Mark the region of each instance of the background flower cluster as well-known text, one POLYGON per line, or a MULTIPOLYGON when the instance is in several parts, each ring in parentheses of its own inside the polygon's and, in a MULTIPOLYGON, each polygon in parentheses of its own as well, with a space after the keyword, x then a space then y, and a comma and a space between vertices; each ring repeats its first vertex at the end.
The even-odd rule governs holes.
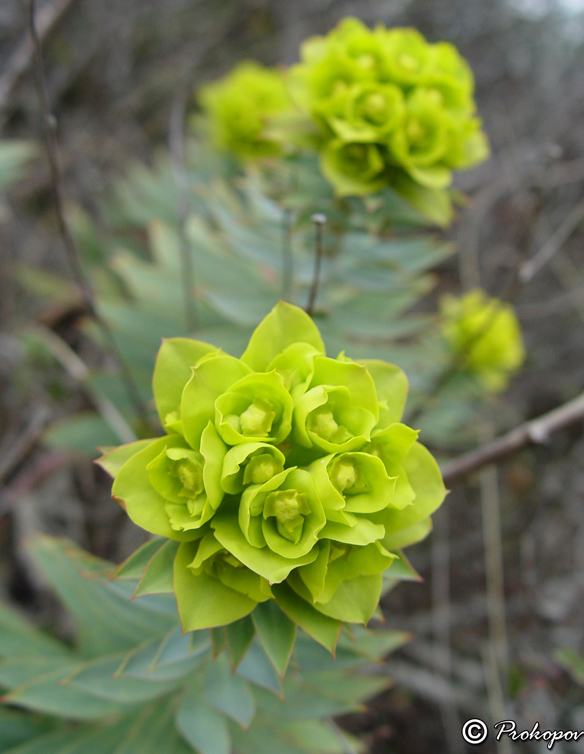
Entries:
POLYGON ((239 64, 224 80, 205 86, 199 95, 216 145, 243 158, 260 157, 303 146, 318 152, 322 171, 339 195, 366 195, 407 178, 426 188, 443 189, 452 183, 452 171, 472 167, 488 157, 488 144, 475 110, 473 73, 453 45, 446 42, 431 44, 415 29, 376 27, 373 31, 356 18, 346 18, 327 35, 310 38, 301 46, 301 62, 286 71, 271 70, 249 63, 239 64))
POLYGON ((382 574, 399 556, 395 551, 424 537, 431 528, 429 515, 442 503, 445 492, 439 470, 431 454, 417 442, 417 432, 400 422, 407 391, 407 380, 399 368, 378 360, 353 361, 342 354, 335 359, 326 356, 319 330, 301 309, 281 302, 256 329, 241 360, 196 339, 173 338, 162 343, 152 383, 165 436, 120 447, 106 454, 100 462, 115 478, 113 493, 135 523, 150 532, 180 542, 174 561, 174 589, 184 630, 225 625, 250 613, 257 604, 273 598, 290 618, 309 612, 318 621, 367 623, 376 609, 382 588, 382 574))

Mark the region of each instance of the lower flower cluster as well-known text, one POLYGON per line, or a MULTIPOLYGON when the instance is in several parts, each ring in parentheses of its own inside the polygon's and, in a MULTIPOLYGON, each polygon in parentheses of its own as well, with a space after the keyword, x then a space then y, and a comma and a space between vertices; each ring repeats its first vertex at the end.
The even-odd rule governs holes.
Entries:
POLYGON ((400 422, 407 391, 406 377, 397 367, 378 360, 352 361, 343 354, 327 358, 319 330, 302 310, 281 302, 258 326, 240 360, 197 340, 175 338, 164 341, 157 359, 153 382, 156 404, 166 435, 113 449, 100 462, 114 476, 113 495, 135 523, 151 533, 180 542, 174 562, 174 588, 184 631, 225 625, 249 614, 258 603, 274 599, 291 619, 299 609, 338 621, 367 623, 377 607, 382 587, 382 574, 398 557, 395 551, 421 538, 429 529, 429 516, 442 502, 445 492, 438 466, 429 452, 417 440, 417 432, 400 422))

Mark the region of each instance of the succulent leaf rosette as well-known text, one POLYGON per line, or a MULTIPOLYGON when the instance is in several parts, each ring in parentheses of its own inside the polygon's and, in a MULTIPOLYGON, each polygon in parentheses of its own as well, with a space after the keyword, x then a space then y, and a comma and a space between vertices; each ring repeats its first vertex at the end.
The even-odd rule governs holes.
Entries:
POLYGON ((367 623, 377 607, 382 587, 382 574, 398 557, 396 550, 420 539, 420 527, 427 533, 430 516, 446 495, 439 469, 431 454, 417 441, 417 432, 400 422, 408 385, 402 370, 383 361, 328 357, 317 327, 305 312, 282 301, 258 326, 240 360, 204 342, 180 338, 165 339, 158 355, 153 379, 154 397, 166 435, 113 449, 100 462, 114 476, 113 495, 136 524, 149 532, 175 541, 174 588, 184 631, 225 625, 248 615, 257 604, 274 599, 288 617, 301 625, 316 622, 336 632, 344 622, 367 623))
POLYGON ((525 353, 520 325, 511 305, 495 298, 489 298, 481 289, 475 289, 460 297, 444 296, 440 303, 443 335, 450 349, 461 357, 461 368, 474 376, 488 389, 494 392, 499 392, 507 386, 510 376, 520 368, 525 358, 525 353))

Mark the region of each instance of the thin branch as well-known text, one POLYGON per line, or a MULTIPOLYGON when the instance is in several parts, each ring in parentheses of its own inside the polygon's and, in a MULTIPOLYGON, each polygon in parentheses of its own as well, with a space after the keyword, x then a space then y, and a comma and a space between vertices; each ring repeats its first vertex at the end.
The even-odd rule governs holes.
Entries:
MULTIPOLYGON (((492 646, 489 644, 482 646, 481 656, 482 655, 485 680, 486 681, 488 705, 491 719, 493 722, 503 720, 507 717, 500 675, 497 671, 496 662, 496 658, 492 654, 492 646)), ((513 754, 514 750, 509 738, 503 736, 500 740, 496 740, 495 743, 497 754, 513 754)))
POLYGON ((119 366, 129 399, 136 412, 146 427, 149 426, 148 412, 128 367, 120 352, 112 332, 107 323, 101 316, 96 308, 94 294, 82 267, 78 250, 65 216, 65 204, 63 188, 63 181, 56 134, 57 122, 51 111, 42 57, 42 46, 36 23, 36 0, 29 0, 29 29, 34 49, 35 71, 40 102, 45 125, 47 153, 51 177, 51 185, 59 231, 62 239, 66 257, 72 276, 79 287, 87 310, 96 322, 102 333, 111 353, 119 366))
POLYGON ((584 199, 575 205, 565 218, 561 224, 534 256, 521 267, 519 274, 522 282, 530 282, 533 278, 556 254, 562 247, 577 227, 584 217, 584 199))
MULTIPOLYGON (((434 535, 432 539, 432 577, 431 581, 433 650, 432 664, 436 673, 443 675, 449 683, 452 679, 451 624, 450 566, 450 549, 449 510, 445 506, 434 520, 434 535)), ((457 754, 462 751, 462 740, 460 736, 460 721, 456 707, 449 701, 445 699, 439 703, 440 714, 448 746, 449 754, 457 754)))
POLYGON ((49 420, 50 414, 48 408, 42 404, 32 410, 32 416, 30 421, 19 436, 6 438, 0 447, 0 488, 13 471, 22 461, 39 440, 46 425, 49 420))
POLYGON ((504 570, 500 506, 499 483, 497 467, 492 463, 480 470, 480 486, 483 536, 489 630, 488 629, 490 651, 494 664, 494 670, 499 681, 508 677, 508 649, 504 584, 504 570))
MULTIPOLYGON (((4 71, 0 77, 0 126, 2 125, 5 113, 11 100, 11 96, 22 78, 32 63, 35 52, 33 40, 27 32, 11 56, 4 71)), ((55 2, 46 5, 38 12, 37 27, 38 34, 41 40, 45 40, 57 26, 76 0, 55 0, 55 2)))
POLYGON ((107 398, 89 385, 87 381, 90 375, 88 367, 68 345, 50 329, 38 325, 36 331, 49 351, 65 370, 82 388, 87 398, 122 443, 130 443, 136 440, 136 436, 114 404, 107 398))
POLYGON ((448 485, 489 464, 497 462, 525 447, 532 445, 544 444, 554 432, 584 421, 584 393, 571 401, 536 419, 526 422, 505 435, 461 456, 447 464, 443 471, 444 482, 448 485))
POLYGON ((313 316, 320 283, 320 279, 323 251, 323 228, 326 223, 327 219, 324 214, 317 213, 312 215, 311 219, 315 225, 315 250, 313 276, 312 284, 309 293, 308 303, 305 310, 311 317, 313 316))

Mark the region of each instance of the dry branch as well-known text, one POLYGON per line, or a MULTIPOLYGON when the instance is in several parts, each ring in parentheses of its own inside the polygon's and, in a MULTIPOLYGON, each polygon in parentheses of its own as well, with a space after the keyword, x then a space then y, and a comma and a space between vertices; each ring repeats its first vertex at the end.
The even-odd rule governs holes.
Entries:
MULTIPOLYGON (((29 34, 25 33, 9 60, 6 69, 0 77, 0 123, 10 103, 13 93, 22 78, 34 61, 34 44, 29 34)), ((37 32, 40 40, 44 41, 57 26, 76 0, 55 0, 55 2, 44 6, 38 13, 36 22, 37 32)))
POLYGON ((574 424, 584 421, 584 392, 581 395, 569 402, 538 418, 525 423, 503 436, 485 444, 475 450, 469 452, 450 462, 443 470, 444 481, 448 485, 488 464, 498 462, 521 449, 530 445, 544 444, 555 431, 566 428, 574 424))
POLYGON ((42 40, 37 25, 36 0, 28 0, 29 20, 29 32, 34 54, 35 72, 40 104, 46 132, 46 149, 51 177, 51 186, 59 231, 62 240, 66 258, 73 278, 79 287, 86 307, 99 328, 107 345, 119 368, 130 402, 145 428, 149 426, 148 411, 128 366, 120 351, 114 336, 106 320, 102 317, 97 308, 93 291, 81 264, 80 257, 74 238, 66 218, 63 180, 58 143, 56 134, 57 122, 51 111, 48 91, 44 71, 42 51, 42 40))

